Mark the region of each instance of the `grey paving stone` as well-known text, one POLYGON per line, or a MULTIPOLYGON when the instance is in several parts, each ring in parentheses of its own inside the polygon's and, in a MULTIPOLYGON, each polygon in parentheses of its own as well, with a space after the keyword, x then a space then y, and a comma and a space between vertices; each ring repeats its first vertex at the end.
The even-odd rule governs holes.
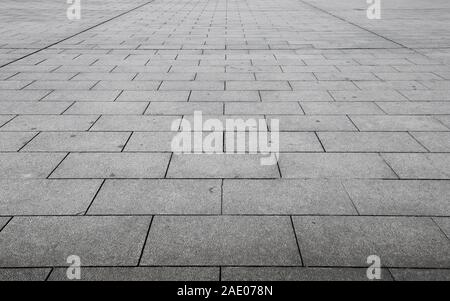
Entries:
POLYGON ((381 89, 378 91, 330 91, 330 93, 336 101, 395 101, 402 101, 402 100, 406 101, 407 99, 402 95, 398 92, 394 90, 385 89, 381 89))
POLYGON ((279 148, 280 152, 323 152, 323 149, 317 137, 314 133, 306 132, 279 132, 279 148))
POLYGON ((0 268, 0 281, 44 281, 51 270, 50 268, 5 268, 0 268))
POLYGON ((50 178, 160 178, 164 177, 170 157, 169 153, 71 153, 58 167, 52 174, 50 178))
POLYGON ((159 89, 163 91, 166 90, 172 91, 195 90, 209 90, 216 91, 214 90, 224 91, 224 81, 163 81, 163 82, 159 89))
POLYGON ((375 104, 371 102, 301 102, 300 104, 305 114, 310 115, 344 115, 348 114, 359 115, 381 115, 385 113, 375 104))
POLYGON ((183 102, 187 101, 190 93, 190 91, 124 91, 117 99, 118 102, 123 101, 131 101, 133 102, 142 101, 169 102, 173 101, 178 102, 183 102))
POLYGON ((283 265, 300 265, 301 261, 289 217, 235 216, 156 216, 153 221, 140 265, 283 265))
POLYGON ((226 90, 235 90, 233 91, 240 90, 244 91, 261 90, 286 90, 291 91, 289 90, 293 90, 287 81, 226 81, 226 90))
POLYGON ((170 163, 167 175, 168 178, 280 178, 277 165, 261 165, 261 158, 268 157, 268 155, 238 154, 174 154, 170 163))
MULTIPOLYGON (((86 267, 81 269, 81 281, 219 281, 219 267, 97 267, 86 267)), ((72 280, 68 280, 66 274, 67 268, 57 268, 52 271, 48 281, 74 281, 72 280)))
MULTIPOLYGON (((255 80, 255 76, 251 73, 239 73, 235 72, 231 73, 205 72, 198 72, 196 78, 194 79, 202 81, 210 80, 217 81, 238 80, 244 80, 246 81, 251 80, 255 80)), ((173 73, 168 73, 171 74, 173 73)))
POLYGON ((223 187, 223 214, 278 214, 282 215, 287 214, 345 214, 352 215, 357 214, 349 198, 340 182, 319 180, 225 180, 223 187))
POLYGON ((17 215, 51 215, 74 214, 84 213, 88 207, 99 187, 101 182, 100 180, 47 180, 43 179, 35 180, 0 180, 0 210, 2 214, 17 215))
POLYGON ((314 101, 333 101, 333 99, 327 91, 310 91, 307 90, 303 91, 260 91, 261 97, 263 102, 270 101, 268 102, 281 101, 301 101, 305 102, 314 101))
POLYGON ((91 206, 88 214, 181 214, 185 215, 192 214, 219 214, 221 205, 221 180, 168 180, 107 180, 91 206))
POLYGON ((400 92, 411 101, 449 101, 450 99, 450 90, 401 90, 400 92))
POLYGON ((416 115, 423 114, 421 115, 430 114, 450 114, 450 102, 381 102, 377 104, 388 114, 408 115, 416 115))
POLYGON ((311 116, 299 116, 273 115, 267 118, 267 122, 270 127, 271 119, 279 119, 279 130, 282 131, 357 131, 356 127, 352 123, 347 116, 321 116, 317 115, 311 116))
POLYGON ((189 98, 189 101, 196 102, 204 102, 208 101, 217 102, 226 102, 230 101, 234 102, 241 101, 254 101, 256 102, 261 100, 257 91, 192 91, 189 98))
POLYGON ((17 151, 21 148, 34 137, 37 133, 35 132, 0 132, 0 151, 13 151, 11 152, 17 151))
POLYGON ((448 128, 450 129, 450 115, 444 115, 442 116, 436 116, 434 117, 438 120, 448 128))
POLYGON ((96 84, 93 90, 129 90, 140 91, 157 90, 160 84, 160 81, 125 81, 115 80, 113 81, 103 80, 96 84))
POLYGON ((52 91, 48 90, 50 91, 42 90, 32 90, 34 91, 28 90, 0 90, 0 101, 5 101, 9 102, 18 101, 38 101, 52 91))
POLYGON ((131 115, 143 114, 148 104, 144 102, 77 102, 67 110, 63 114, 91 114, 100 115, 98 114, 107 115, 118 115, 122 114, 131 115))
POLYGON ((137 265, 147 230, 150 224, 150 217, 102 216, 91 217, 87 216, 48 217, 15 217, 0 234, 0 265, 4 267, 68 266, 66 261, 68 256, 75 255, 80 257, 82 266, 97 266, 110 265, 118 266, 137 265))
POLYGON ((293 72, 279 73, 271 73, 257 72, 259 73, 255 73, 256 80, 265 81, 265 80, 269 81, 280 80, 278 81, 289 80, 287 81, 294 80, 315 81, 317 80, 312 73, 302 73, 298 72, 298 73, 293 72))
POLYGON ((448 216, 450 212, 450 205, 448 201, 448 196, 450 192, 450 182, 446 181, 431 181, 409 180, 402 181, 378 180, 373 180, 369 181, 345 181, 344 185, 350 197, 353 201, 360 214, 365 215, 417 215, 448 216))
POLYGON ((237 103, 233 103, 225 103, 225 114, 232 114, 236 115, 245 114, 285 114, 302 115, 304 114, 299 104, 295 102, 271 102, 249 103, 245 103, 241 102, 237 103))
POLYGON ((424 146, 431 152, 450 152, 450 132, 412 132, 411 135, 413 136, 424 146))
POLYGON ((114 101, 120 93, 120 91, 95 91, 91 90, 75 91, 63 90, 65 91, 54 91, 45 97, 42 101, 50 101, 54 102, 59 101, 86 101, 88 102, 93 101, 97 102, 110 101, 114 101))
POLYGON ((450 269, 397 269, 389 268, 390 271, 396 281, 450 281, 450 269))
POLYGON ((7 123, 9 121, 14 117, 16 116, 13 115, 0 115, 0 127, 7 123))
POLYGON ((0 217, 0 229, 1 229, 6 225, 10 218, 11 217, 0 217))
POLYGON ((19 116, 0 129, 3 131, 84 131, 89 129, 92 125, 97 120, 98 116, 83 116, 47 115, 25 115, 23 116, 19 116))
POLYGON ((351 119, 356 125, 360 131, 449 131, 449 128, 445 127, 442 123, 430 116, 405 116, 399 115, 395 116, 391 115, 389 116, 350 116, 351 119))
MULTIPOLYGON (((140 80, 154 80, 158 81, 175 80, 179 81, 182 80, 193 80, 196 78, 196 74, 192 72, 188 73, 189 72, 179 73, 150 73, 146 72, 144 73, 140 73, 133 79, 137 81, 140 80)), ((208 79, 202 79, 205 80, 215 80, 215 79, 208 77, 208 79)), ((196 79, 202 80, 198 75, 196 79)))
POLYGON ((433 218, 436 223, 437 223, 440 228, 445 234, 447 237, 448 238, 450 239, 450 218, 446 217, 441 217, 443 218, 433 218))
POLYGON ((426 152, 427 150, 421 146, 418 142, 407 133, 402 132, 398 133, 394 132, 321 132, 317 134, 323 146, 327 152, 426 152))
POLYGON ((450 154, 381 154, 386 161, 393 169, 400 178, 405 179, 450 179, 450 154))
POLYGON ((223 110, 223 103, 190 102, 151 102, 145 113, 145 114, 158 115, 187 115, 192 114, 196 111, 200 111, 204 114, 222 114, 223 110))
POLYGON ((448 267, 450 262, 449 241, 440 231, 430 218, 405 217, 347 217, 330 216, 314 217, 302 216, 293 218, 294 224, 305 265, 312 266, 367 266, 366 260, 369 255, 379 255, 382 267, 448 267))
POLYGON ((73 103, 69 102, 57 102, 59 103, 53 102, 0 102, 0 114, 61 114, 73 103))
MULTIPOLYGON (((222 270, 222 281, 368 281, 366 274, 366 268, 324 268, 284 267, 224 267, 222 270)), ((386 269, 382 269, 381 278, 384 281, 391 281, 392 278, 386 269)))
POLYGON ((58 80, 36 80, 29 85, 24 89, 49 90, 88 90, 93 87, 96 83, 96 81, 76 81, 70 80, 72 81, 58 80))
POLYGON ((331 90, 342 91, 346 91, 359 90, 352 82, 340 81, 317 81, 313 82, 305 81, 289 81, 291 86, 294 91, 299 90, 309 90, 307 91, 314 90, 324 91, 331 90))
POLYGON ((378 154, 350 153, 341 154, 335 153, 284 153, 280 155, 279 164, 282 177, 285 178, 398 178, 378 154))
POLYGON ((65 154, 43 153, 38 154, 36 153, 0 153, 0 178, 5 179, 16 179, 20 178, 24 179, 33 178, 46 178, 63 158, 64 158, 65 154))
POLYGON ((101 80, 113 81, 116 80, 127 80, 131 81, 136 75, 136 73, 108 73, 86 72, 81 72, 83 73, 78 73, 74 78, 73 76, 72 80, 77 80, 81 81, 88 80, 96 80, 94 81, 101 80))
POLYGON ((164 132, 171 131, 171 126, 173 122, 181 123, 181 116, 152 116, 148 115, 144 116, 138 116, 130 115, 126 116, 114 115, 109 116, 101 116, 100 118, 89 131, 166 131, 164 132))
POLYGON ((123 132, 42 132, 23 148, 22 151, 33 151, 56 152, 78 152, 87 151, 102 152, 100 151, 109 152, 121 152, 131 133, 123 132))

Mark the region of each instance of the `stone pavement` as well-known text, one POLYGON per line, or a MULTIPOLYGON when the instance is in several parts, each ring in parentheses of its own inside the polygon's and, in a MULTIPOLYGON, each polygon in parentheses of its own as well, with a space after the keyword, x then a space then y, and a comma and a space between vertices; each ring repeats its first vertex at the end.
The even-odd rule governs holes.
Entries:
POLYGON ((0 279, 65 280, 68 255, 80 256, 82 280, 122 279, 179 280, 365 280, 368 255, 380 256, 383 280, 423 279, 427 280, 450 279, 450 3, 445 0, 382 0, 381 20, 367 20, 365 0, 161 0, 81 1, 81 21, 67 21, 65 0, 26 1, 2 0, 0 26, 0 279), (195 109, 212 118, 230 117, 280 119, 280 153, 278 165, 260 166, 258 154, 220 155, 176 155, 170 148, 172 122, 179 118, 190 120, 195 109))

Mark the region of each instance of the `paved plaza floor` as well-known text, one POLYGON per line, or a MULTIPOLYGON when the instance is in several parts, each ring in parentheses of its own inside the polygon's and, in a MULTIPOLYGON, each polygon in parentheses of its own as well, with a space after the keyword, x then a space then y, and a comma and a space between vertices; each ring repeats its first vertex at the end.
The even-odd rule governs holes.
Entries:
POLYGON ((446 0, 381 0, 381 19, 368 19, 366 0, 118 0, 81 0, 81 19, 67 20, 67 2, 58 0, 26 1, 2 0, 0 14, 0 280, 66 280, 72 254, 81 260, 81 280, 366 280, 373 255, 380 260, 382 280, 450 280, 450 2, 446 0), (192 121, 195 111, 201 111, 205 120, 237 119, 279 121, 279 155, 274 165, 261 165, 263 153, 215 154, 178 154, 172 149, 173 123, 192 121))

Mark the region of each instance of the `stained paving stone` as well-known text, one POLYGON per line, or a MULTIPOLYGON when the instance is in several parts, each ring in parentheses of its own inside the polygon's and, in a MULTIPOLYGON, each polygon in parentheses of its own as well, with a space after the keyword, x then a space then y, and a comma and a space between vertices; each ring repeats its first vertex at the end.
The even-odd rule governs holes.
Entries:
MULTIPOLYGON (((367 268, 321 268, 311 267, 307 268, 301 267, 224 267, 222 270, 222 281, 368 281, 366 274, 367 268)), ((381 280, 386 281, 391 281, 392 277, 386 269, 381 269, 381 280)))
POLYGON ((164 177, 170 157, 169 153, 70 153, 52 174, 50 178, 160 178, 164 177))
POLYGON ((221 180, 107 180, 98 194, 89 210, 88 214, 219 214, 221 206, 221 180))
POLYGON ((239 154, 209 154, 205 155, 199 154, 174 154, 169 166, 167 176, 169 178, 279 178, 280 175, 276 164, 270 165, 261 165, 261 159, 270 157, 267 155, 239 154))
POLYGON ((50 216, 41 216, 39 217, 14 217, 0 234, 0 246, 2 250, 0 254, 0 265, 4 267, 67 266, 67 258, 71 255, 80 256, 82 266, 101 266, 106 265, 110 266, 137 265, 140 254, 150 222, 150 217, 103 216, 92 217, 88 216, 66 216, 62 217, 50 216))
POLYGON ((416 217, 340 217, 324 216, 320 217, 301 216, 292 218, 293 220, 304 262, 308 266, 367 266, 366 262, 368 255, 376 255, 380 257, 382 266, 387 267, 448 267, 450 263, 450 242, 437 227, 431 219, 416 217))
POLYGON ((407 179, 450 179, 450 154, 415 154, 412 153, 408 154, 381 154, 386 161, 393 169, 400 178, 407 179))
POLYGON ((44 281, 51 270, 50 268, 0 268, 0 281, 44 281))
POLYGON ((126 116, 115 115, 113 116, 101 116, 97 122, 93 125, 90 131, 165 131, 163 132, 171 131, 172 125, 174 123, 179 125, 181 122, 181 116, 138 116, 134 115, 126 116))
POLYGON ((48 215, 77 214, 85 212, 92 200, 100 185, 101 180, 47 180, 43 179, 29 180, 0 180, 0 211, 6 215, 48 215))
POLYGON ((5 179, 17 179, 40 178, 46 178, 64 157, 64 153, 59 154, 49 153, 0 153, 0 178, 5 179))
POLYGON ((450 269, 398 269, 390 268, 389 270, 396 281, 450 281, 450 269))
POLYGON ((98 116, 88 116, 82 115, 76 116, 54 115, 23 115, 17 117, 0 129, 2 131, 84 131, 90 128, 98 118, 98 116))
POLYGON ((281 174, 283 178, 392 178, 398 178, 378 154, 353 153, 351 154, 345 153, 341 154, 335 153, 318 154, 310 153, 284 153, 280 155, 279 163, 281 174))
POLYGON ((33 151, 56 152, 81 152, 85 151, 98 152, 104 151, 105 152, 120 152, 123 148, 131 133, 123 132, 42 132, 23 148, 22 151, 33 151))
POLYGON ((448 216, 450 213, 450 205, 448 201, 448 196, 450 192, 450 181, 429 181, 411 180, 401 181, 379 180, 373 180, 369 181, 344 181, 345 188, 360 214, 365 215, 414 215, 421 216, 425 215, 438 216, 448 216))
MULTIPOLYGON (((84 267, 80 275, 81 277, 80 281, 219 281, 219 267, 97 267, 84 267)), ((57 268, 52 271, 48 280, 51 281, 69 281, 66 275, 67 268, 57 268)))
POLYGON ((318 136, 327 152, 426 152, 427 150, 421 146, 418 142, 407 133, 400 133, 390 132, 391 133, 382 132, 319 132, 318 136))
POLYGON ((301 265, 300 255, 297 248, 294 234, 289 217, 221 216, 156 216, 153 221, 142 258, 141 265, 231 265, 301 265))
POLYGON ((11 151, 18 151, 37 134, 37 132, 0 132, 0 151, 4 152, 11 151))
POLYGON ((338 215, 343 214, 353 215, 357 213, 353 206, 351 201, 340 183, 335 181, 315 180, 225 180, 223 186, 223 213, 226 214, 332 214, 338 215))
POLYGON ((431 152, 450 152, 450 132, 413 132, 410 134, 421 143, 425 147, 431 152))

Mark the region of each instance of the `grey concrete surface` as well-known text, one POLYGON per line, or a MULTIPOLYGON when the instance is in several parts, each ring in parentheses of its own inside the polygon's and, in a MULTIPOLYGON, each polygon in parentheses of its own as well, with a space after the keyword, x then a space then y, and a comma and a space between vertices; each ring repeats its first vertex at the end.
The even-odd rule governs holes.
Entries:
POLYGON ((66 19, 67 2, 58 0, 2 0, 0 19, 0 280, 66 280, 67 256, 80 255, 84 280, 366 280, 367 257, 374 254, 381 258, 382 280, 448 280, 450 276, 450 3, 445 0, 381 0, 381 19, 371 20, 366 17, 367 2, 358 0, 157 0, 81 1, 81 20, 66 19), (264 119, 272 131, 271 119, 279 119, 280 156, 277 165, 260 165, 261 154, 173 154, 170 142, 182 120, 192 122, 194 111, 202 111, 204 119, 264 119))

